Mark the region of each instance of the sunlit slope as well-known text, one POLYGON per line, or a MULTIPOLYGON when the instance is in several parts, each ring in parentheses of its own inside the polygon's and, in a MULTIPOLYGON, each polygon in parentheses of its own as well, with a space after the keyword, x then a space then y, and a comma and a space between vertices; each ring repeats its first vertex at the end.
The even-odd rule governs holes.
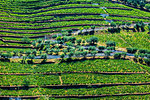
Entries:
POLYGON ((29 1, 21 0, 17 0, 13 1, 9 0, 7 1, 1 1, 0 4, 2 5, 0 9, 1 9, 0 14, 0 34, 7 35, 19 35, 23 36, 40 35, 55 33, 65 29, 78 29, 82 26, 89 26, 93 25, 100 26, 108 25, 109 24, 107 20, 113 20, 116 22, 125 22, 127 21, 132 22, 142 21, 146 22, 149 21, 150 15, 150 13, 142 11, 137 10, 123 5, 115 4, 101 0, 96 2, 95 1, 83 0, 68 0, 68 3, 64 0, 45 0, 41 1, 35 0, 27 0, 29 1), (101 16, 101 14, 105 14, 109 15, 109 16, 105 18, 101 16), (106 6, 106 9, 101 8, 106 6))

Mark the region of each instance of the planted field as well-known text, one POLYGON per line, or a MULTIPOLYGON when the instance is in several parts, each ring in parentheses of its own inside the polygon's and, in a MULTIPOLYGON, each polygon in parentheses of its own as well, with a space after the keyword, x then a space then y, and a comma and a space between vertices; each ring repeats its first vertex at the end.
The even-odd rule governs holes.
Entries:
POLYGON ((100 83, 104 84, 111 83, 136 83, 141 82, 141 83, 145 82, 149 82, 150 81, 149 79, 149 75, 140 74, 130 75, 107 75, 91 74, 65 74, 67 75, 62 75, 63 84, 87 84, 100 83))
POLYGON ((118 60, 104 60, 98 59, 100 60, 94 60, 80 61, 67 63, 55 64, 33 65, 27 65, 16 63, 1 62, 1 68, 0 72, 3 73, 28 73, 43 72, 59 72, 76 71, 91 71, 108 72, 142 72, 146 71, 140 68, 144 65, 142 65, 134 64, 136 63, 126 60, 119 60, 119 63, 118 60))
POLYGON ((26 84, 30 85, 39 85, 37 86, 46 85, 51 85, 60 84, 59 77, 56 75, 52 75, 48 76, 44 75, 35 75, 21 76, 14 76, 16 75, 12 76, 14 75, 3 76, 2 74, 1 79, 0 85, 6 86, 21 85, 28 85, 26 84), (29 84, 28 83, 29 81, 29 84))
MULTIPOLYGON (((111 34, 98 34, 94 36, 98 37, 101 44, 105 43, 107 41, 115 41, 117 42, 117 46, 120 47, 133 47, 141 49, 145 49, 149 50, 150 48, 149 42, 150 44, 149 34, 146 33, 148 32, 141 33, 143 32, 133 32, 121 31, 121 33, 117 34, 119 33, 111 34)), ((86 39, 92 36, 90 35, 86 36, 81 36, 83 37, 76 36, 80 38, 86 39)))
POLYGON ((128 5, 127 6, 128 1, 123 3, 124 0, 119 1, 120 3, 109 0, 1 0, 0 3, 0 100, 7 99, 33 99, 44 100, 48 99, 53 100, 75 100, 79 99, 96 100, 100 99, 105 100, 149 100, 150 96, 150 50, 150 14, 147 9, 148 5, 144 0, 140 0, 146 3, 142 5, 135 1, 128 5))
POLYGON ((150 17, 149 13, 147 12, 142 11, 138 10, 134 10, 130 11, 126 10, 117 10, 119 9, 115 10, 111 9, 106 9, 106 11, 110 14, 124 15, 129 16, 133 16, 144 17, 150 17), (143 15, 144 15, 145 16, 143 16, 143 15))
POLYGON ((2 90, 1 95, 6 95, 19 96, 28 95, 26 96, 39 95, 45 95, 45 94, 50 96, 54 95, 53 96, 61 95, 59 96, 64 95, 94 95, 109 94, 111 95, 116 94, 132 93, 134 93, 132 92, 137 93, 150 92, 149 89, 150 88, 149 85, 145 85, 141 86, 119 86, 105 87, 94 89, 96 88, 89 88, 85 89, 87 88, 73 89, 55 89, 39 88, 33 88, 26 90, 17 90, 19 91, 13 90, 2 90))

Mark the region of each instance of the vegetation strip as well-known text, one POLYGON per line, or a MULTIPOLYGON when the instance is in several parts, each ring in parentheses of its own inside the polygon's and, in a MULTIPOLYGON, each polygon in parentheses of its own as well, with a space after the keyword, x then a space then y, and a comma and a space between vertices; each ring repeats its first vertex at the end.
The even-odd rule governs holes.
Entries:
POLYGON ((76 8, 98 8, 100 7, 87 6, 80 6, 76 7, 65 7, 59 8, 51 9, 40 11, 28 13, 21 13, 13 12, 11 13, 18 14, 34 14, 44 12, 55 10, 67 9, 76 8))
MULTIPOLYGON (((104 21, 104 19, 98 18, 80 18, 78 19, 72 19, 58 20, 50 20, 36 21, 32 21, 34 22, 30 21, 32 23, 38 23, 51 22, 56 22, 69 21, 74 21, 87 20, 96 20, 101 21, 99 20, 104 21)), ((6 22, 6 23, 29 23, 29 21, 13 21, 15 22, 6 22)), ((118 21, 131 22, 131 21, 123 20, 118 20, 114 19, 113 21, 118 21)), ((0 28, 9 29, 9 28, 4 27, 0 27, 0 28)), ((5 22, 5 21, 2 22, 2 20, 0 23, 5 23, 5 22)), ((37 26, 43 26, 41 25, 34 25, 37 26)), ((135 23, 135 21, 132 21, 133 22, 131 23, 135 23)), ((12 25, 15 26, 17 25, 12 25)), ((12 29, 11 27, 10 29, 12 29)))
POLYGON ((32 44, 30 43, 19 41, 7 40, 3 40, 5 39, 0 38, 1 41, 7 43, 13 43, 26 44, 32 44))
MULTIPOLYGON (((28 13, 22 13, 12 12, 10 13, 17 14, 34 14, 44 12, 55 10, 67 9, 76 8, 100 8, 100 7, 86 6, 80 6, 76 7, 65 7, 59 8, 51 9, 40 11, 28 13)), ((134 9, 125 8, 115 7, 107 7, 107 9, 115 9, 126 10, 130 10, 130 11, 134 9)))
MULTIPOLYGON (((63 74, 70 73, 68 74, 75 73, 90 73, 101 74, 114 75, 123 75, 136 74, 143 74, 146 72, 105 72, 91 71, 74 71, 70 72, 49 72, 43 73, 39 73, 37 74, 50 75, 54 75, 63 74)), ((29 75, 34 74, 36 73, 0 73, 0 75, 29 75)))
MULTIPOLYGON (((61 98, 91 98, 102 97, 115 96, 122 96, 135 95, 146 95, 150 94, 150 92, 146 92, 148 93, 131 93, 117 94, 109 94, 95 95, 51 95, 47 97, 61 98)), ((16 98, 29 99, 34 99, 42 97, 40 96, 0 96, 0 98, 16 98)))
MULTIPOLYGON (((18 38, 23 38, 25 36, 21 36, 11 35, 0 35, 0 37, 5 37, 18 38)), ((29 38, 44 38, 46 36, 44 35, 41 35, 37 36, 29 36, 29 38)))
POLYGON ((0 45, 0 48, 34 48, 31 46, 20 46, 8 45, 0 45))
MULTIPOLYGON (((99 15, 103 13, 63 13, 57 14, 59 13, 55 14, 50 14, 40 15, 29 17, 28 17, 15 16, 15 18, 31 18, 45 16, 65 16, 63 15, 67 16, 80 15, 99 15)), ((143 17, 133 16, 121 15, 109 14, 109 16, 119 17, 123 17, 136 18, 146 19, 150 19, 150 17, 143 17)), ((0 17, 8 17, 10 16, 6 16, 0 15, 0 17)), ((13 15, 13 17, 14 17, 14 16, 13 15)))
MULTIPOLYGON (((49 5, 48 5, 37 7, 27 8, 30 9, 39 9, 37 10, 50 7, 61 5, 65 5, 63 4, 59 3, 61 4, 49 5)), ((73 3, 66 3, 69 4, 78 4, 80 3, 75 3, 71 2, 73 3)), ((84 4, 89 4, 87 3, 81 3, 84 4)))
MULTIPOLYGON (((83 88, 88 88, 89 86, 96 87, 102 87, 111 86, 126 85, 135 85, 133 86, 138 85, 150 85, 150 82, 145 82, 147 83, 111 83, 103 84, 99 83, 93 84, 76 84, 74 85, 70 84, 56 85, 48 85, 40 86, 42 88, 80 88, 78 87, 83 88)), ((4 88, 2 89, 7 88, 22 88, 26 86, 23 86, 19 85, 13 86, 4 86, 0 85, 0 88, 4 88)), ((29 85, 28 88, 34 88, 39 87, 39 86, 33 85, 29 85)))
POLYGON ((115 96, 121 96, 134 95, 145 95, 150 94, 150 93, 127 93, 123 94, 109 94, 95 95, 67 95, 59 96, 61 95, 57 96, 51 96, 49 97, 62 98, 88 98, 101 97, 115 96))
POLYGON ((33 99, 40 98, 40 96, 0 96, 0 98, 16 98, 29 99, 33 99))
MULTIPOLYGON (((100 26, 104 26, 108 27, 110 25, 96 24, 77 24, 73 25, 70 25, 62 26, 48 27, 36 29, 37 28, 31 30, 39 30, 46 29, 59 28, 67 27, 78 26, 89 26, 93 25, 100 26)), ((47 31, 39 32, 24 32, 10 31, 4 30, 0 30, 0 32, 16 33, 25 34, 27 33, 30 34, 35 34, 46 33, 57 32, 61 30, 58 30, 47 31)), ((22 30, 23 30, 23 29, 22 28, 22 30)))

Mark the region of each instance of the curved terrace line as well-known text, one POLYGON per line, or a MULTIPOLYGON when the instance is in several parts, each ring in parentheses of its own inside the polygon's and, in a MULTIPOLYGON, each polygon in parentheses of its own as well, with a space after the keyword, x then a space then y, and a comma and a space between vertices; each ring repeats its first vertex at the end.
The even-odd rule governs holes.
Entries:
MULTIPOLYGON (((51 9, 43 10, 34 12, 26 13, 12 12, 14 14, 35 14, 43 12, 51 11, 56 10, 68 9, 77 8, 99 8, 101 7, 88 6, 73 6, 71 7, 63 7, 51 9)), ((126 10, 130 10, 130 11, 134 9, 125 8, 117 7, 107 7, 107 9, 115 9, 126 10)))
MULTIPOLYGON (((117 96, 126 96, 130 95, 128 96, 135 95, 149 95, 150 93, 150 92, 146 92, 148 93, 131 93, 117 94, 108 94, 94 95, 54 95, 56 96, 52 95, 51 95, 47 97, 58 98, 93 98, 104 97, 117 96)), ((0 96, 0 98, 16 98, 29 99, 36 99, 41 97, 41 95, 39 96, 0 96)))
MULTIPOLYGON (((64 26, 50 27, 53 28, 59 28, 66 27, 79 26, 89 26, 93 25, 100 26, 106 26, 104 27, 99 27, 94 30, 103 30, 104 28, 107 29, 110 25, 96 24, 77 24, 75 25, 68 25, 64 26)), ((0 30, 0 32, 14 33, 27 34, 37 34, 46 33, 57 32, 61 31, 61 29, 59 30, 46 31, 44 32, 45 31, 39 32, 20 32, 12 31, 8 31, 0 30)), ((129 26, 133 26, 136 24, 132 24, 129 26)), ((147 23, 145 22, 144 24, 149 24, 149 22, 147 23)), ((76 30, 78 29, 73 29, 76 30)), ((87 31, 89 31, 88 29, 87 31)))
MULTIPOLYGON (((91 26, 91 25, 96 25, 96 26, 109 26, 109 25, 103 25, 103 24, 75 24, 75 25, 66 25, 66 26, 45 27, 45 28, 40 28, 39 30, 41 30, 41 29, 53 29, 53 28, 72 27, 72 26, 91 26)), ((58 31, 58 30, 52 30, 52 31, 43 31, 43 32, 17 32, 17 31, 7 31, 7 30, 0 30, 0 32, 7 32, 7 33, 21 33, 21 34, 26 34, 27 33, 27 34, 40 34, 40 33, 50 33, 50 32, 55 32, 58 31)), ((37 30, 37 29, 34 29, 34 30, 37 30)), ((21 30, 23 30, 22 28, 21 30)), ((59 31, 61 31, 59 30, 59 31)))
POLYGON ((30 43, 20 41, 8 40, 7 40, 0 38, 0 42, 1 41, 5 43, 12 43, 25 44, 32 44, 30 43))
MULTIPOLYGON (((105 27, 106 30, 110 25, 98 24, 76 24, 74 25, 70 25, 62 26, 48 27, 46 28, 48 29, 53 28, 51 29, 56 28, 68 27, 77 26, 89 26, 93 25, 100 26, 105 26, 105 27)), ((47 31, 43 32, 45 31, 39 32, 22 32, 12 31, 8 31, 0 30, 0 32, 14 33, 27 34, 38 34, 45 33, 58 32, 62 30, 57 30, 47 31)), ((102 28, 104 28, 104 27, 99 27, 99 28, 94 29, 97 30, 102 30, 102 28)), ((149 24, 149 22, 145 22, 144 24, 149 24)), ((129 26, 133 26, 136 24, 132 24, 129 26)), ((75 30, 76 30, 76 29, 75 28, 75 30)), ((88 29, 88 31, 89 31, 89 30, 88 29)))
MULTIPOLYGON (((75 2, 74 2, 70 2, 68 3, 64 3, 60 4, 62 3, 54 4, 47 5, 35 7, 25 8, 28 9, 33 9, 37 10, 45 8, 57 6, 67 4, 80 4, 75 2)), ((90 3, 79 3, 82 4, 92 4, 90 3)))
MULTIPOLYGON (((17 18, 29 18, 39 17, 43 16, 41 17, 48 16, 69 16, 82 15, 99 15, 104 13, 62 13, 58 14, 50 14, 40 15, 29 17, 13 16, 11 17, 17 18)), ((109 14, 109 16, 118 17, 124 17, 135 18, 146 19, 150 19, 150 17, 141 17, 135 16, 121 15, 109 14)), ((6 17, 10 17, 11 16, 4 16, 6 17)), ((1 14, 0 17, 3 17, 1 14)))
MULTIPOLYGON (((87 20, 105 20, 102 18, 79 18, 75 19, 71 19, 57 20, 50 20, 36 21, 16 21, 10 22, 6 21, 8 22, 4 21, 0 21, 0 23, 39 23, 50 22, 54 22, 67 21, 74 21, 87 20)), ((37 26, 39 26, 38 24, 37 26)))
MULTIPOLYGON (((95 87, 93 86, 101 88, 102 87, 111 86, 126 85, 134 85, 132 86, 139 85, 150 85, 150 82, 145 82, 143 83, 102 83, 88 84, 68 84, 58 85, 60 84, 52 85, 48 85, 40 86, 42 88, 72 88, 70 87, 75 88, 80 88, 78 87, 83 88, 92 88, 88 86, 92 86, 95 87)), ((23 85, 19 85, 15 86, 17 85, 13 86, 4 86, 0 85, 0 88, 4 88, 2 89, 9 88, 20 88, 25 87, 23 85)), ((40 87, 36 85, 29 85, 28 88, 35 88, 40 87)))
MULTIPOLYGON (((74 24, 76 25, 72 25, 60 26, 49 27, 37 28, 19 28, 5 27, 0 27, 2 29, 6 29, 19 30, 40 30, 47 29, 60 28, 65 27, 78 26, 87 26, 85 25, 89 26, 92 25, 103 26, 107 27, 111 25, 104 24, 106 25, 102 24, 74 24)), ((8 31, 0 30, 0 32, 14 32, 12 31, 8 31)), ((130 25, 133 26, 136 24, 134 23, 132 24, 130 25)), ((150 22, 146 23, 146 22, 143 24, 147 24, 150 22)), ((99 20, 104 20, 102 19, 96 19, 99 20)), ((59 20, 62 21, 67 21, 65 20, 59 20)), ((73 20, 67 20, 70 21, 75 21, 73 20)), ((36 32, 30 32, 33 33, 38 33, 36 32)), ((43 25, 39 25, 37 26, 41 26, 43 25)), ((121 20, 116 20, 119 21, 121 20)), ((55 31, 57 30, 52 30, 55 31)), ((20 31, 19 33, 21 33, 20 31)), ((28 33, 30 33, 29 31, 28 33)))
MULTIPOLYGON (((107 72, 93 71, 69 71, 67 72, 44 72, 46 73, 36 72, 37 75, 38 74, 48 75, 52 75, 65 74, 78 73, 89 73, 100 74, 113 75, 124 75, 137 74, 145 74, 145 72, 107 72)), ((19 76, 30 75, 35 74, 35 73, 0 73, 0 75, 21 75, 19 76)))
MULTIPOLYGON (((92 20, 105 21, 105 19, 101 18, 79 18, 75 19, 71 19, 57 20, 50 20, 36 21, 31 22, 33 21, 21 21, 17 22, 17 21, 12 22, 8 22, 2 21, 4 22, 0 21, 0 23, 15 23, 12 25, 6 25, 9 26, 30 26, 28 25, 13 25, 16 23, 48 23, 57 22, 70 21, 74 21, 87 20, 92 20)), ((112 21, 118 21, 131 22, 135 23, 135 21, 119 20, 115 20, 115 19, 112 21)), ((44 26, 42 25, 33 25, 36 26, 44 26)), ((109 21, 109 20, 108 19, 108 21, 109 21)), ((1 26, 1 28, 2 28, 2 27, 1 26)), ((5 28, 5 27, 4 26, 4 28, 5 28)))
POLYGON ((123 94, 109 94, 95 95, 67 95, 59 96, 61 95, 57 96, 51 96, 49 97, 62 98, 90 98, 103 97, 116 96, 121 96, 134 95, 145 95, 150 94, 150 93, 127 93, 123 94))
MULTIPOLYGON (((11 35, 1 35, 0 33, 0 37, 4 37, 17 38, 23 38, 25 36, 21 36, 11 35)), ((41 35, 37 36, 29 36, 29 38, 44 38, 46 36, 44 35, 41 35)))

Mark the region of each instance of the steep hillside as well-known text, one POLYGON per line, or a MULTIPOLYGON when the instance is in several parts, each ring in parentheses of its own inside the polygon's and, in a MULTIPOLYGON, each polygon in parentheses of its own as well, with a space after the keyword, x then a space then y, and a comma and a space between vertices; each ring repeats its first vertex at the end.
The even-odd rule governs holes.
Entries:
POLYGON ((80 99, 95 100, 150 100, 150 24, 150 13, 146 10, 130 5, 123 4, 123 0, 118 0, 114 2, 110 0, 0 0, 0 100, 19 99, 58 100, 76 100, 80 99))

